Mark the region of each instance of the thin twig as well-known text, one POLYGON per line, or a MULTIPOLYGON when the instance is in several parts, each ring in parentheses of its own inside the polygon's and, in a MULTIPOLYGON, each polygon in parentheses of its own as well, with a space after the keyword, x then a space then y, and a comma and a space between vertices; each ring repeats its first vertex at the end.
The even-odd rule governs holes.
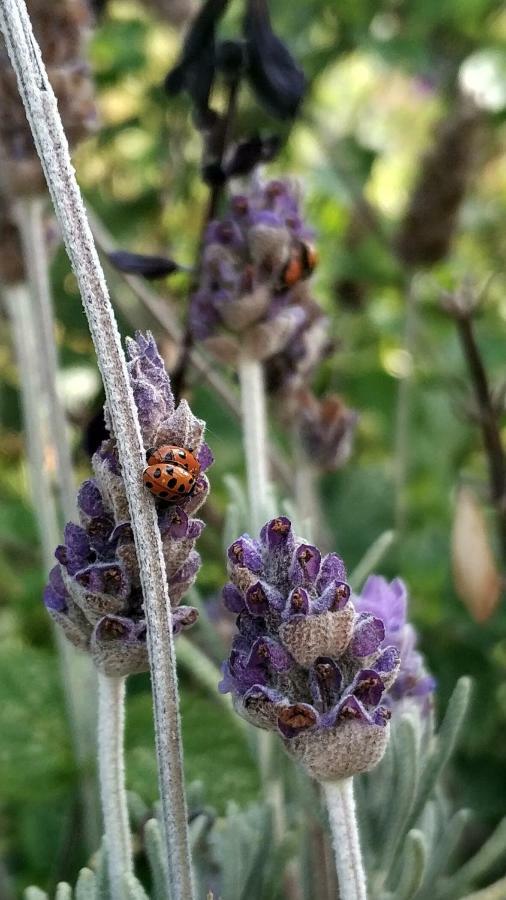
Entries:
MULTIPOLYGON (((407 514, 407 485, 409 473, 410 427, 410 419, 414 377, 412 368, 402 374, 398 384, 395 416, 394 461, 395 504, 394 517, 396 531, 401 533, 405 526, 407 514)), ((405 314, 402 349, 407 355, 407 363, 411 367, 415 340, 417 320, 414 281, 415 275, 410 274, 407 281, 405 314)))
POLYGON ((155 506, 143 487, 141 475, 145 463, 143 443, 119 333, 73 168, 55 97, 47 76, 23 0, 0 0, 0 19, 8 51, 18 79, 18 84, 60 224, 65 243, 80 289, 98 359, 118 448, 140 570, 147 625, 147 638, 152 679, 158 771, 170 876, 175 900, 193 900, 193 890, 182 758, 182 747, 171 611, 162 547, 155 506))
MULTIPOLYGON (((219 125, 218 135, 213 144, 213 161, 218 167, 222 165, 231 135, 235 115, 240 84, 240 77, 236 77, 230 83, 226 111, 219 125)), ((207 207, 203 219, 197 253, 197 259, 195 267, 195 275, 192 279, 189 291, 189 303, 193 294, 198 288, 202 265, 206 231, 210 223, 216 216, 224 188, 224 182, 217 182, 211 186, 207 207)), ((180 360, 173 374, 172 385, 176 396, 180 397, 184 389, 188 366, 190 362, 193 345, 193 340, 188 307, 187 316, 187 321, 183 337, 180 360)))
POLYGON ((488 465, 491 499, 495 507, 503 560, 506 565, 506 455, 502 441, 497 412, 494 406, 485 366, 475 337, 472 317, 472 313, 464 314, 454 316, 457 329, 467 364, 472 385, 479 411, 479 421, 488 465))

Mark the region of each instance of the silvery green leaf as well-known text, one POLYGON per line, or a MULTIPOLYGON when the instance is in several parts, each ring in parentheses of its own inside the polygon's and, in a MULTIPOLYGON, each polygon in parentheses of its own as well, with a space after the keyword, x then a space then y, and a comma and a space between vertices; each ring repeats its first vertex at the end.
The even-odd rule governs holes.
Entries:
POLYGON ((62 882, 57 885, 55 896, 55 900, 72 900, 72 889, 70 885, 66 883, 62 882))
POLYGON ((25 890, 24 895, 24 900, 49 900, 48 894, 37 887, 31 886, 25 890))
POLYGON ((123 876, 123 882, 124 896, 125 900, 150 900, 142 885, 133 874, 128 874, 123 876))
POLYGON ((94 873, 90 869, 82 868, 79 874, 75 889, 75 900, 97 900, 96 883, 96 878, 94 873))
POLYGON ((395 541, 396 535, 393 530, 386 530, 378 536, 374 542, 369 547, 349 577, 349 583, 354 590, 358 591, 371 573, 376 570, 395 541))
POLYGON ((471 682, 469 678, 463 677, 458 682, 449 700, 446 713, 438 732, 433 741, 420 775, 419 788, 414 807, 411 814, 409 826, 412 827, 416 822, 455 748, 469 703, 471 688, 471 682))
POLYGON ((392 896, 397 900, 412 900, 416 895, 416 893, 422 881, 427 858, 427 848, 425 838, 421 831, 417 830, 411 830, 408 835, 405 842, 402 854, 402 865, 401 876, 392 896))
POLYGON ((454 897, 461 896, 464 890, 468 890, 484 879, 490 871, 496 869, 498 865, 506 859, 506 817, 499 824, 490 837, 470 860, 463 865, 454 875, 438 882, 438 900, 453 900, 454 897))
POLYGON ((144 836, 147 856, 149 863, 152 881, 153 896, 153 900, 170 900, 170 892, 165 853, 159 822, 155 819, 150 819, 146 824, 144 828, 144 836))

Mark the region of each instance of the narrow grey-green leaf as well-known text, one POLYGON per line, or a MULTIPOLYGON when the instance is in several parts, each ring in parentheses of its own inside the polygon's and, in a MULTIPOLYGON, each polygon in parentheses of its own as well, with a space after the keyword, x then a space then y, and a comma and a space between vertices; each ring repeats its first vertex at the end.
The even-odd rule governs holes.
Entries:
POLYGON ((82 868, 79 874, 75 889, 75 900, 97 900, 96 885, 96 880, 94 872, 86 868, 82 868))
POLYGON ((413 899, 422 881, 424 873, 427 856, 427 849, 425 839, 422 833, 414 828, 407 836, 403 850, 403 862, 401 875, 396 888, 393 893, 395 900, 411 900, 413 899))
POLYGON ((164 849, 159 822, 155 819, 150 819, 146 824, 144 828, 144 836, 146 848, 150 869, 152 881, 153 900, 170 900, 170 890, 164 849))
POLYGON ((133 874, 130 873, 123 876, 123 880, 124 896, 125 900, 150 900, 142 885, 133 874))
POLYGON ((433 746, 421 773, 418 793, 414 807, 410 817, 409 828, 415 824, 455 748, 469 703, 471 688, 471 679, 464 677, 459 679, 449 701, 446 713, 437 735, 434 739, 433 746))
POLYGON ((490 837, 470 860, 461 867, 453 876, 442 883, 440 890, 441 900, 445 900, 462 893, 464 889, 470 889, 478 882, 483 880, 491 870, 497 866, 506 856, 506 817, 499 824, 490 837))
POLYGON ((49 900, 48 894, 35 886, 30 886, 25 890, 24 895, 24 900, 49 900))
POLYGON ((72 888, 68 883, 60 882, 57 886, 55 896, 55 900, 72 900, 72 888))

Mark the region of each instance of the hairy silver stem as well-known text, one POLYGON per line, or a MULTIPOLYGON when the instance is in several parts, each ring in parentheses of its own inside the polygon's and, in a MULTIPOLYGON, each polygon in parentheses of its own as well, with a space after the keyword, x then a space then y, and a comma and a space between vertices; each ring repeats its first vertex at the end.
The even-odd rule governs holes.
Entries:
POLYGON ((99 673, 99 707, 98 752, 100 787, 111 900, 123 900, 123 876, 133 873, 133 857, 125 785, 124 756, 124 717, 126 682, 125 677, 110 677, 99 673))
POLYGON ((66 520, 72 519, 76 513, 75 490, 70 449, 64 411, 58 395, 57 386, 58 361, 55 339, 55 334, 44 219, 45 197, 37 196, 20 197, 15 204, 15 213, 22 241, 23 253, 32 299, 32 314, 35 318, 40 352, 42 382, 46 396, 45 399, 50 418, 50 432, 48 436, 53 446, 57 472, 56 489, 59 495, 62 512, 66 520))
POLYGON ((116 321, 73 168, 55 97, 48 79, 23 0, 0 0, 0 22, 52 198, 68 253, 77 279, 95 347, 118 448, 139 564, 145 607, 153 695, 158 772, 170 877, 175 900, 193 900, 193 890, 184 785, 179 705, 172 628, 172 617, 160 535, 154 501, 143 488, 144 449, 138 419, 116 321))
POLYGON ((268 446, 267 433, 265 392, 262 363, 243 354, 239 360, 238 369, 241 393, 242 426, 246 465, 248 496, 252 534, 256 535, 265 522, 269 503, 269 471, 267 450, 268 446))
POLYGON ((338 782, 324 782, 322 786, 327 806, 332 835, 339 886, 339 893, 341 900, 367 900, 366 879, 361 853, 358 827, 353 790, 353 781, 351 777, 338 782))

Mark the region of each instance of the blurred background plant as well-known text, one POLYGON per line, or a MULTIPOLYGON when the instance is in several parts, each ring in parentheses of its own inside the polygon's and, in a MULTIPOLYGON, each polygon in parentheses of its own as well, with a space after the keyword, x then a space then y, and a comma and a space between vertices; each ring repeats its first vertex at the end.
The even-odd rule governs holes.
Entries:
MULTIPOLYGON (((453 292, 469 273, 479 286, 494 273, 474 327, 491 384, 504 380, 505 277, 503 270, 506 203, 504 54, 506 15, 496 0, 401 5, 369 0, 341 7, 318 0, 290 6, 271 0, 271 18, 308 76, 308 96, 294 124, 281 126, 243 90, 236 114, 236 135, 291 133, 267 171, 272 178, 290 171, 304 180, 305 215, 315 231, 320 259, 313 292, 328 318, 330 339, 339 347, 319 368, 313 384, 317 397, 337 393, 359 414, 353 455, 343 470, 326 473, 319 483, 331 543, 353 569, 380 534, 402 524, 402 540, 394 540, 380 564, 385 576, 401 574, 411 589, 411 610, 430 669, 438 681, 438 709, 443 711, 456 680, 463 672, 476 679, 471 714, 447 781, 448 796, 476 813, 462 852, 470 857, 502 817, 506 726, 506 614, 499 602, 501 563, 493 510, 488 504, 488 473, 455 326, 439 305, 442 291, 453 292), (454 517, 467 538, 459 482, 474 496, 489 558, 487 591, 479 585, 470 602, 452 573, 450 538, 454 517), (495 603, 490 603, 490 583, 495 584, 495 603)), ((7 897, 33 882, 51 891, 60 879, 72 880, 88 859, 78 836, 77 776, 47 619, 40 599, 45 577, 30 500, 16 370, 7 318, 0 320, 0 375, 2 394, 2 453, 0 459, 0 570, 3 588, 0 604, 0 854, 14 883, 0 886, 7 897)), ((101 5, 90 48, 101 128, 75 151, 76 170, 90 204, 120 246, 141 253, 167 255, 190 267, 194 265, 208 192, 201 179, 201 145, 184 95, 168 99, 161 85, 180 55, 182 22, 193 15, 192 4, 111 0, 101 5)), ((257 798, 260 776, 234 720, 216 715, 216 697, 197 676, 188 637, 178 645, 187 778, 203 782, 190 804, 193 817, 201 822, 203 803, 223 817, 231 796, 241 808, 257 798)), ((86 478, 101 399, 91 342, 67 260, 59 250, 51 267, 62 368, 59 385, 70 421, 77 478, 86 478)), ((187 385, 195 414, 205 416, 215 457, 211 499, 203 516, 213 524, 201 537, 200 601, 216 621, 216 595, 225 578, 221 535, 231 480, 243 477, 240 428, 228 405, 189 367, 187 385)), ((137 850, 142 871, 142 828, 157 793, 148 678, 140 674, 129 679, 127 764, 133 807, 138 812, 137 850)), ((144 282, 135 293, 120 275, 110 279, 124 333, 134 325, 152 327, 175 365, 174 337, 160 329, 160 316, 184 326, 189 274, 177 272, 153 294, 144 282)), ((224 656, 215 630, 202 615, 191 636, 216 663, 224 656)), ((233 2, 222 26, 224 37, 238 34, 243 4, 233 2)), ((271 431, 281 467, 289 457, 287 436, 280 422, 271 431)), ((227 621, 218 617, 224 642, 231 640, 227 621)), ((264 812, 249 811, 254 830, 264 812)), ((231 879, 229 898, 241 896, 231 879)), ((224 86, 215 99, 226 102, 224 86)))

